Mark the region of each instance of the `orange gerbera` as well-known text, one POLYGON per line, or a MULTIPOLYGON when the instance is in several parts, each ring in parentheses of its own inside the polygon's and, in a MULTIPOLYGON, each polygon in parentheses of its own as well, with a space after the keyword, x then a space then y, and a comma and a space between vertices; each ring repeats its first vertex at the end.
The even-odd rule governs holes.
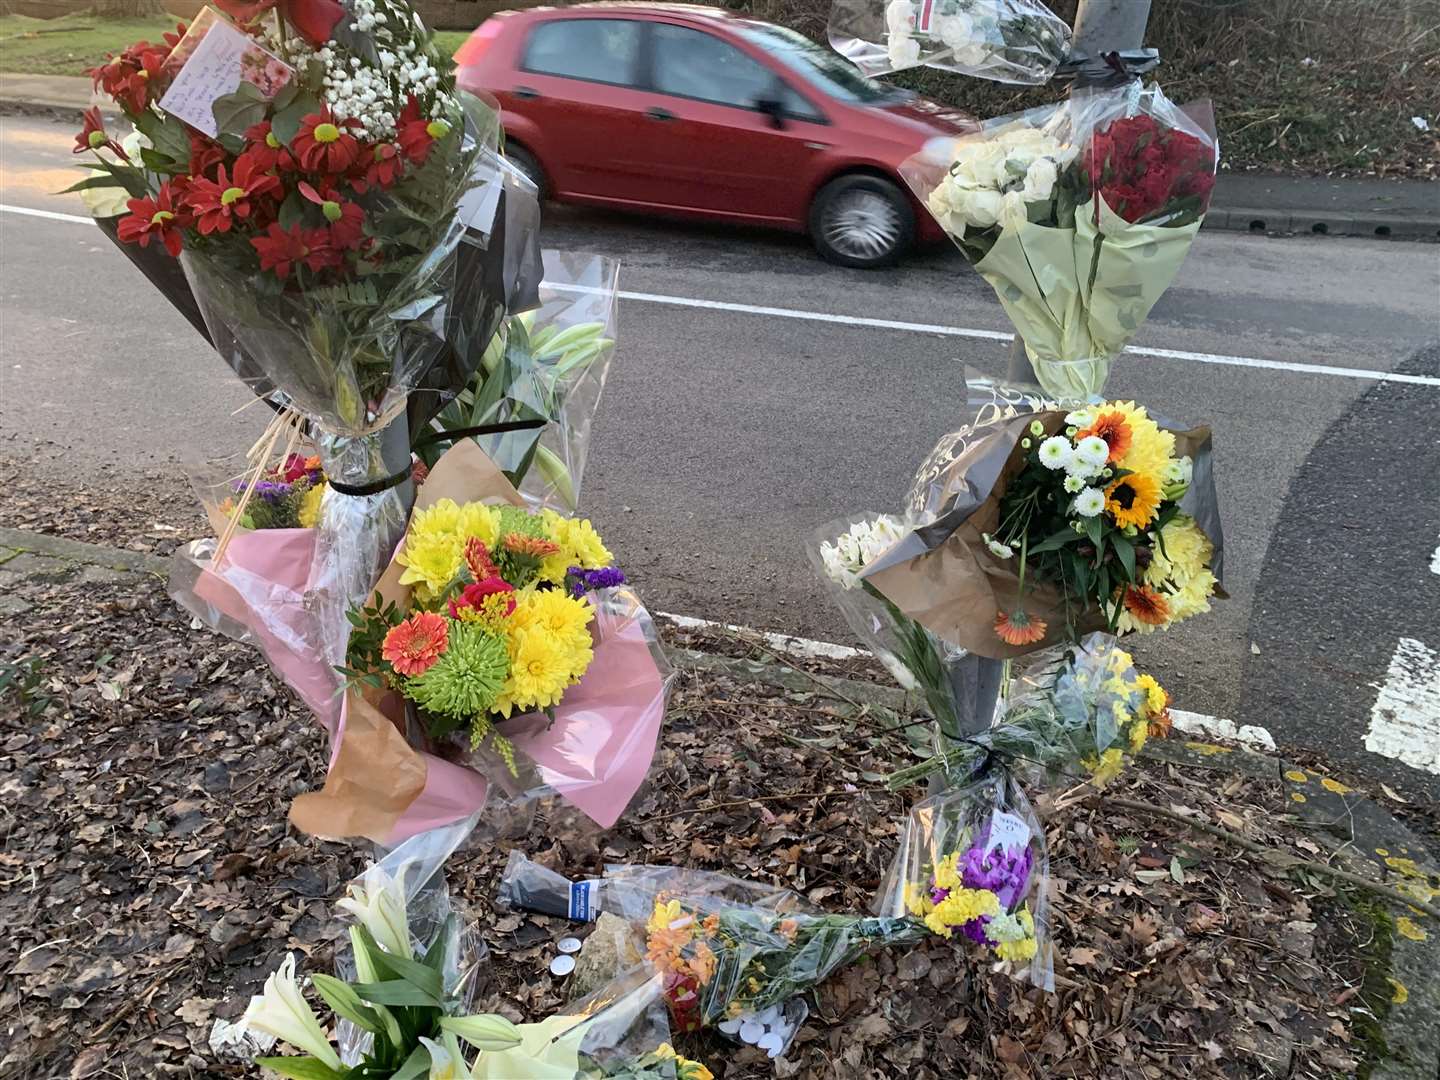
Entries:
POLYGON ((1126 586, 1123 602, 1126 609, 1137 621, 1155 626, 1164 625, 1170 618, 1169 602, 1159 593, 1150 587, 1144 585, 1134 586, 1126 586))
POLYGON ((1123 413, 1117 410, 1110 410, 1099 413, 1092 424, 1076 434, 1075 442, 1092 435, 1103 439, 1109 448, 1108 462, 1113 464, 1122 458, 1131 445, 1132 435, 1123 413))
POLYGON ((1158 715, 1150 718, 1148 725, 1147 736, 1155 738, 1168 738, 1172 730, 1173 720, 1170 712, 1167 708, 1158 715))
POLYGON ((418 676, 427 671, 448 648, 448 624, 442 616, 427 612, 418 612, 394 627, 387 634, 382 645, 382 655, 400 675, 418 676))
POLYGON ((1008 644, 1016 646, 1032 644, 1044 638, 1048 626, 1044 620, 1030 617, 1022 608, 1018 608, 1010 614, 1004 611, 998 611, 994 626, 995 633, 1008 644))

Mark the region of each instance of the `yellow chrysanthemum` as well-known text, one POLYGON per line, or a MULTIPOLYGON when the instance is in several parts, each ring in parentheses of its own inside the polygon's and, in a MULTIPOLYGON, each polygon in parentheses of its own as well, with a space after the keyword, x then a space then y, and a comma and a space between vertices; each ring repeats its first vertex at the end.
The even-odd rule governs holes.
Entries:
POLYGON ((915 882, 910 882, 905 885, 904 898, 906 909, 912 915, 923 917, 929 914, 934 908, 929 889, 921 883, 915 882))
POLYGON ((1132 755, 1139 754, 1148 737, 1148 723, 1143 719, 1137 718, 1129 730, 1129 750, 1132 755))
POLYGON ((301 527, 306 528, 314 528, 318 523, 321 505, 326 486, 322 483, 308 489, 302 497, 298 510, 298 520, 301 527))
POLYGON ((558 704, 566 688, 571 685, 574 662, 571 653, 545 631, 538 628, 518 629, 510 634, 511 667, 509 676, 495 708, 508 718, 515 708, 523 710, 551 707, 558 704))
POLYGON ((1184 582, 1180 589, 1170 597, 1171 623, 1199 614, 1208 612, 1210 608, 1210 598, 1213 594, 1217 583, 1213 574, 1207 568, 1184 582))
POLYGON ((1149 418, 1145 408, 1131 401, 1106 403, 1105 411, 1119 411, 1124 417, 1130 432, 1130 444, 1117 464, 1123 469, 1156 477, 1164 477, 1169 461, 1174 454, 1175 442, 1173 433, 1161 429, 1149 418))
POLYGON ((568 518, 546 508, 541 515, 550 538, 559 546, 559 551, 542 562, 538 575, 541 580, 556 584, 562 583, 568 568, 578 566, 587 569, 599 569, 613 564, 613 555, 605 546, 589 520, 568 518))
POLYGON ((525 589, 516 596, 516 606, 508 624, 516 631, 538 629, 552 636, 562 649, 576 657, 584 656, 587 667, 593 643, 588 627, 595 610, 586 600, 574 598, 560 590, 525 589))
POLYGON ((460 505, 449 499, 439 499, 435 504, 414 514, 407 530, 403 549, 397 556, 397 561, 406 568, 400 579, 401 584, 413 585, 421 603, 433 600, 455 577, 463 566, 465 542, 472 536, 493 547, 497 539, 497 511, 479 502, 460 505))
POLYGON ((1104 787, 1122 771, 1124 764, 1124 753, 1118 748, 1110 748, 1099 756, 1084 757, 1080 763, 1091 773, 1091 779, 1096 787, 1104 787))
POLYGON ((999 916, 1002 912, 996 893, 983 889, 952 888, 950 892, 924 919, 926 925, 933 933, 949 938, 954 927, 961 926, 983 915, 999 916))
POLYGON ((957 868, 959 853, 955 852, 941 860, 935 867, 934 874, 935 887, 948 890, 958 888, 961 884, 961 878, 957 868))
POLYGON ((1148 674, 1141 674, 1137 680, 1137 687, 1145 695, 1144 704, 1148 714, 1157 715, 1165 710, 1167 703, 1167 697, 1166 693, 1155 678, 1148 674))
POLYGON ((1213 546, 1208 538, 1189 515, 1179 515, 1160 530, 1160 542, 1152 546, 1152 558, 1143 575, 1144 583, 1157 587, 1174 578, 1188 579, 1198 574, 1206 568, 1213 554, 1213 546))
POLYGON ((1000 943, 995 946, 996 955, 1001 960, 1018 964, 1030 961, 1036 954, 1038 946, 1035 937, 1027 937, 1017 941, 1000 943))

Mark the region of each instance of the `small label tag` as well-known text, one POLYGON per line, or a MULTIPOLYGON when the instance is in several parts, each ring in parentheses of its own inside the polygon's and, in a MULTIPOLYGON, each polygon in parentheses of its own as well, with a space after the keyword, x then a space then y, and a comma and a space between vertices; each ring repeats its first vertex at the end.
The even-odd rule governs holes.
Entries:
POLYGON ((915 18, 915 31, 924 34, 930 32, 935 12, 935 0, 921 0, 915 18))
POLYGON ((569 918, 574 921, 591 921, 594 915, 594 904, 596 896, 595 882, 589 881, 571 883, 569 898, 569 918))
POLYGON ((293 69, 259 45, 257 41, 226 21, 208 6, 197 17, 185 35, 167 57, 164 66, 173 79, 159 103, 162 109, 213 138, 219 133, 213 111, 214 101, 236 91, 243 81, 253 84, 267 100, 274 97, 294 76, 293 69))
POLYGON ((987 846, 991 850, 998 846, 1008 853, 1025 847, 1030 839, 1031 831, 1027 824, 1017 816, 997 810, 992 817, 987 846))

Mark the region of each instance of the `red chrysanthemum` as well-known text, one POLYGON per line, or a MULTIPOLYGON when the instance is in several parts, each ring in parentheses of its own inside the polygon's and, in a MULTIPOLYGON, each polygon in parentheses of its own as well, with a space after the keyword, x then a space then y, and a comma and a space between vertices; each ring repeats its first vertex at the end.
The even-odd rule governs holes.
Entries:
POLYGON ((351 168, 359 158, 361 145, 359 141, 348 129, 356 125, 353 120, 337 121, 326 108, 319 113, 307 115, 302 121, 299 129, 291 144, 292 151, 303 169, 312 173, 340 174, 351 168))
POLYGON ((218 166, 216 179, 192 177, 186 196, 187 203, 197 216, 196 226, 201 235, 216 231, 228 232, 236 222, 251 218, 257 207, 266 199, 279 194, 281 186, 277 178, 259 169, 254 159, 249 154, 241 154, 233 164, 233 172, 228 176, 225 165, 218 166))
POLYGON ((102 117, 98 106, 93 106, 84 112, 82 130, 76 136, 73 153, 81 153, 103 149, 108 149, 124 161, 129 161, 128 157, 120 146, 111 138, 105 130, 102 117))
POLYGON ((216 141, 196 132, 190 132, 190 146, 189 171, 192 177, 205 177, 214 178, 216 167, 226 162, 229 156, 224 147, 216 141))
POLYGON ((993 630, 1003 641, 1013 646, 1020 646, 1032 644, 1043 639, 1048 626, 1044 620, 1032 617, 1020 607, 1013 612, 998 611, 993 630))
POLYGON ((1108 462, 1113 463, 1118 462, 1129 449, 1132 441, 1132 433, 1123 413, 1116 410, 1100 412, 1092 424, 1076 433, 1075 442, 1089 436, 1097 436, 1104 440, 1109 448, 1108 462))
POLYGON ((435 141, 449 134, 450 126, 444 120, 428 120, 421 115, 416 98, 411 95, 399 119, 398 143, 406 158, 418 165, 425 162, 435 141))
POLYGON ((1158 626, 1165 624, 1170 616, 1168 601, 1160 594, 1149 586, 1141 585, 1126 586, 1123 601, 1126 610, 1138 621, 1149 625, 1158 626))
POLYGON ((362 177, 356 178, 356 190, 363 193, 366 187, 390 188, 403 174, 405 165, 399 149, 392 143, 380 143, 373 147, 370 161, 366 166, 362 177))
POLYGON ((187 24, 182 21, 177 23, 175 31, 162 33, 163 40, 168 50, 173 50, 183 38, 187 32, 188 28, 187 24))
POLYGON ((170 184, 164 183, 153 198, 134 198, 127 201, 129 214, 120 219, 117 228, 118 239, 126 243, 137 243, 142 247, 148 247, 152 239, 158 238, 173 257, 178 257, 182 249, 182 229, 189 225, 189 215, 174 199, 170 184))
POLYGON ((387 633, 382 645, 382 656, 400 675, 413 676, 420 675, 430 668, 448 647, 448 622, 439 614, 419 611, 394 627, 387 633))
POLYGON ((326 220, 334 246, 343 251, 353 250, 361 246, 364 241, 364 211, 358 204, 344 199, 336 189, 328 188, 322 192, 318 191, 309 182, 301 181, 297 186, 302 197, 320 207, 326 220))
POLYGON ((297 168, 294 158, 290 152, 273 133, 270 121, 260 121, 245 130, 246 150, 266 172, 277 170, 291 172, 297 168))
POLYGON ((92 72, 92 78, 132 116, 144 111, 150 101, 158 99, 162 94, 163 66, 168 49, 150 46, 147 42, 140 42, 97 70, 99 75, 92 72))
POLYGON ((260 256, 261 270, 272 271, 282 280, 287 280, 293 267, 298 264, 303 265, 313 272, 340 265, 342 260, 331 244, 329 233, 324 228, 304 229, 296 225, 287 230, 277 222, 270 224, 264 235, 252 237, 250 242, 260 256))
POLYGON ((464 548, 464 559, 475 581, 480 581, 487 578, 500 576, 499 570, 490 555, 487 546, 478 537, 469 537, 464 548))

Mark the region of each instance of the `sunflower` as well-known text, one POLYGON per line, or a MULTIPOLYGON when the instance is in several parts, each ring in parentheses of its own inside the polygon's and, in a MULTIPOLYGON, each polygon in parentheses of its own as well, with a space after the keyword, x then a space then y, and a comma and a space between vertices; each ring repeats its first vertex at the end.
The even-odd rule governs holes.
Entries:
POLYGON ((998 611, 994 626, 995 633, 1008 644, 1015 646, 1032 644, 1044 638, 1048 626, 1044 620, 1032 617, 1020 607, 1013 612, 998 611))
POLYGON ((1143 529, 1156 517, 1162 498, 1160 485, 1151 474, 1131 473, 1113 480, 1105 490, 1105 509, 1120 528, 1132 525, 1143 529))
POLYGON ((1088 436, 1096 436, 1104 440, 1109 448, 1108 463, 1113 464, 1118 463, 1130 448, 1132 441, 1131 431, 1124 413, 1117 409, 1107 409, 1099 413, 1089 426, 1077 432, 1075 442, 1088 436))
POLYGON ((1157 477, 1164 475, 1175 448, 1174 433, 1161 429, 1148 415, 1145 408, 1132 402, 1110 402, 1105 407, 1105 412, 1120 414, 1129 430, 1131 438, 1129 446, 1116 463, 1125 470, 1142 473, 1157 477))

